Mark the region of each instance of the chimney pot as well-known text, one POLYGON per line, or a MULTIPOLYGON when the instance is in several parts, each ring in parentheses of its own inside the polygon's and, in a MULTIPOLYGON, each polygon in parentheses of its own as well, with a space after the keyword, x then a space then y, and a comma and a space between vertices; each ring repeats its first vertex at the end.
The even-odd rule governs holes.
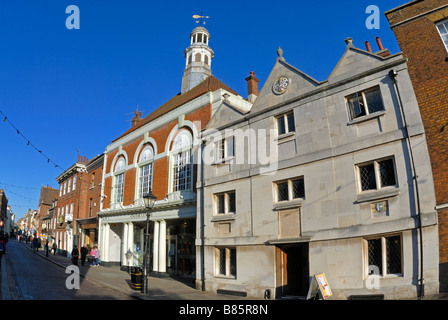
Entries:
POLYGON ((376 40, 380 51, 382 51, 384 49, 381 41, 379 37, 376 37, 376 40))
POLYGON ((365 41, 365 44, 368 52, 372 53, 372 50, 369 42, 367 41, 365 41))
POLYGON ((133 127, 139 123, 142 119, 141 118, 141 112, 139 111, 135 111, 135 115, 133 119, 132 118, 132 123, 131 127, 133 127))

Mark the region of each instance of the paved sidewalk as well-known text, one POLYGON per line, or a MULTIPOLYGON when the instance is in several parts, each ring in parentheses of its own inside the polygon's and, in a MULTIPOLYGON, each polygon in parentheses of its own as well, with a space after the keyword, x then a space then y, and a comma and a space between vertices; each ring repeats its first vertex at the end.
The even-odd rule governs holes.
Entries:
MULTIPOLYGON (((149 295, 144 295, 139 291, 131 290, 131 275, 124 271, 122 271, 117 267, 107 267, 101 266, 92 268, 87 260, 85 266, 81 266, 81 262, 79 260, 78 265, 81 277, 126 295, 145 300, 260 300, 252 297, 243 297, 203 292, 194 288, 192 284, 184 283, 171 278, 164 278, 148 277, 149 295)), ((39 249, 36 254, 49 261, 56 264, 65 269, 67 266, 72 265, 71 259, 61 255, 49 253, 47 258, 45 249, 39 249)), ((32 251, 31 244, 22 244, 32 251)))

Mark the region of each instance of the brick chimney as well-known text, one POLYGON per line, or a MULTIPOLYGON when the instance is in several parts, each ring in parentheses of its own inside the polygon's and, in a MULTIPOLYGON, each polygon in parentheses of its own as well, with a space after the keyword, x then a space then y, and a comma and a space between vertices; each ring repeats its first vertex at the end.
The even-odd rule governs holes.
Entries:
POLYGON ((135 111, 135 115, 133 119, 132 117, 132 123, 131 127, 133 127, 139 123, 142 119, 141 118, 141 112, 139 111, 135 111))
POLYGON ((254 103, 258 95, 258 85, 259 79, 256 78, 254 73, 252 70, 250 73, 250 76, 245 79, 247 81, 248 89, 248 101, 252 103, 254 103))

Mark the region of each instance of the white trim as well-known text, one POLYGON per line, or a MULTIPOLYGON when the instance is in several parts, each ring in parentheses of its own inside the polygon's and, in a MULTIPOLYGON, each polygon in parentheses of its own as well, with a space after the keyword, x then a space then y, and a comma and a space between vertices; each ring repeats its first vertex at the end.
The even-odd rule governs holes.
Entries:
MULTIPOLYGON (((210 100, 215 101, 214 96, 214 92, 208 92, 199 97, 186 103, 172 111, 167 113, 148 123, 139 128, 123 137, 113 142, 105 148, 107 152, 117 149, 120 145, 124 145, 131 141, 139 138, 144 135, 146 131, 150 132, 172 121, 176 121, 180 115, 184 114, 188 114, 198 109, 210 104, 210 100)), ((216 99, 221 100, 222 98, 220 94, 215 95, 216 99)), ((218 89, 218 91, 222 89, 218 89)))

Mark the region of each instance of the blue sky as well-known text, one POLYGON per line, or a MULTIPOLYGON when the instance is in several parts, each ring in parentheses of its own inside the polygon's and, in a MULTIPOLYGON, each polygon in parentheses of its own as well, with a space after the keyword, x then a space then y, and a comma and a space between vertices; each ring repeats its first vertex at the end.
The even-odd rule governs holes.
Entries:
POLYGON ((133 0, 124 1, 42 0, 5 0, 0 2, 0 109, 21 133, 59 167, 57 168, 27 143, 3 117, 0 122, 0 188, 4 189, 14 212, 19 219, 30 209, 37 209, 41 185, 59 188, 55 178, 78 159, 78 152, 89 159, 103 152, 108 144, 130 127, 133 113, 138 107, 143 117, 179 92, 185 63, 183 52, 189 45, 189 34, 197 25, 191 16, 202 13, 209 16, 206 26, 211 35, 210 46, 216 54, 212 62, 212 74, 243 96, 247 98, 247 86, 244 78, 254 71, 262 86, 274 65, 279 45, 283 50, 286 61, 319 81, 326 79, 344 52, 346 45, 344 41, 348 36, 353 38, 355 46, 365 49, 364 41, 369 41, 376 52, 375 36, 379 36, 384 46, 394 54, 400 50, 383 12, 409 2, 405 0, 318 1, 306 2, 293 0, 279 1, 155 1, 133 0), (66 29, 66 8, 70 5, 77 5, 80 11, 80 30, 66 29), (369 30, 366 26, 366 9, 371 4, 380 8, 380 29, 369 30))

